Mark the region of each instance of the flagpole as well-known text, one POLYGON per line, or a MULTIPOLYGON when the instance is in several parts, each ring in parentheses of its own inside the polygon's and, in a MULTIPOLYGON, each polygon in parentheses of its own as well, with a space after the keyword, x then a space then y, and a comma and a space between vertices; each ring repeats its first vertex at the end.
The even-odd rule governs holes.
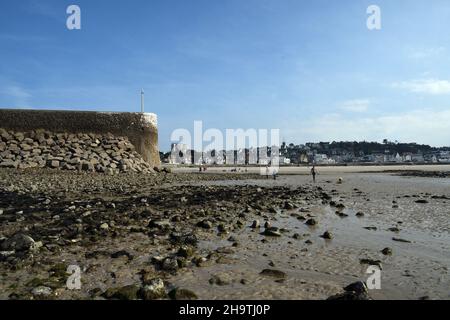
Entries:
POLYGON ((141 113, 144 113, 144 89, 141 89, 141 113))

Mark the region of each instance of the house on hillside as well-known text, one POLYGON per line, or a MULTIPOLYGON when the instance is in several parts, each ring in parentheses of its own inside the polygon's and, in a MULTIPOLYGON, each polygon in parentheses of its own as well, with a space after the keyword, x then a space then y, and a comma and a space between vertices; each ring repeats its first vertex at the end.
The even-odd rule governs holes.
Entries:
POLYGON ((423 154, 413 154, 412 157, 412 162, 418 163, 425 162, 425 160, 423 154))

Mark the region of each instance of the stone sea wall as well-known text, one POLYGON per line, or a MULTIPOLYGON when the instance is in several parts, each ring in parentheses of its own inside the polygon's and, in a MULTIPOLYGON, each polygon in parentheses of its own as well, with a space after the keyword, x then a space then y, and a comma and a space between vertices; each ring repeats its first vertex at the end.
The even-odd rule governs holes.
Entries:
POLYGON ((55 134, 48 131, 41 130, 22 132, 14 132, 0 129, 0 167, 7 168, 27 169, 32 168, 49 168, 67 170, 90 171, 102 172, 111 174, 129 171, 149 173, 153 171, 152 166, 142 158, 133 145, 126 137, 118 137, 111 135, 87 134, 71 134, 63 133, 55 134))
POLYGON ((132 113, 110 113, 67 111, 27 110, 10 110, 0 109, 0 167, 9 167, 23 169, 38 167, 47 167, 68 170, 80 170, 112 173, 120 171, 152 172, 154 166, 159 166, 159 155, 156 116, 152 114, 132 113))

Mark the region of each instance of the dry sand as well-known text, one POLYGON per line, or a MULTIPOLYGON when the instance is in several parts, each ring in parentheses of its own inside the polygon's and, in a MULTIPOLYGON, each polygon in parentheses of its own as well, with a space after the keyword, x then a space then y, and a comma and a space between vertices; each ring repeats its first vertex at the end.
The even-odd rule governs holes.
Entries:
MULTIPOLYGON (((450 164, 439 164, 417 165, 411 165, 405 164, 401 165, 394 164, 392 165, 362 165, 332 166, 317 166, 316 168, 319 174, 333 174, 354 173, 373 172, 396 171, 406 171, 410 170, 427 171, 425 172, 431 171, 450 172, 450 164)), ((259 174, 262 168, 264 171, 265 167, 249 166, 236 167, 230 166, 210 166, 206 169, 208 173, 216 173, 231 172, 231 170, 236 168, 239 172, 237 173, 255 173, 259 174)), ((309 175, 311 166, 280 166, 279 171, 280 174, 304 174, 309 175)), ((175 172, 185 173, 190 172, 194 173, 199 171, 198 167, 179 165, 181 166, 171 165, 175 172)))

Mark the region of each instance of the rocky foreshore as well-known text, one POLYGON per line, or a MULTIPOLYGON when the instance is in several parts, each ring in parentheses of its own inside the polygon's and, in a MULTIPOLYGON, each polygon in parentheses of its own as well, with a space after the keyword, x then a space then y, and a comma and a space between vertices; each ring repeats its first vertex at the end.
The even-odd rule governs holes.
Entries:
MULTIPOLYGON (((391 283, 407 284, 408 297, 428 297, 430 291, 440 296, 446 258, 439 251, 446 236, 448 220, 439 211, 449 198, 437 188, 434 193, 416 194, 412 191, 394 194, 384 185, 380 196, 368 185, 351 176, 338 179, 327 178, 315 185, 308 183, 305 176, 285 176, 274 180, 254 174, 171 173, 167 170, 152 174, 124 173, 117 175, 46 169, 0 169, 0 299, 181 299, 252 298, 284 299, 370 299, 377 291, 370 291, 364 282, 367 266, 378 266, 383 272, 383 288, 391 283), (431 211, 434 220, 443 230, 437 240, 426 236, 427 228, 439 231, 436 227, 423 223, 424 231, 418 231, 411 219, 427 218, 431 211), (411 264, 422 270, 428 270, 425 278, 411 268, 411 264), (80 275, 78 288, 71 288, 71 284, 77 283, 76 274, 80 275)), ((386 175, 386 179, 405 179, 386 175)), ((397 190, 398 181, 392 186, 397 190)))
POLYGON ((43 130, 35 130, 27 132, 19 132, 7 131, 0 128, 0 168, 15 168, 19 169, 42 168, 48 168, 75 171, 82 171, 99 172, 111 174, 130 171, 134 172, 153 173, 153 168, 143 160, 140 154, 136 152, 134 147, 126 137, 117 137, 109 134, 105 135, 81 133, 77 134, 63 133, 54 133, 43 130))
POLYGON ((36 299, 52 299, 74 293, 77 298, 135 299, 178 298, 195 297, 188 290, 182 289, 169 292, 163 279, 183 268, 199 266, 218 257, 212 256, 204 257, 198 254, 196 248, 203 233, 223 233, 245 227, 248 212, 261 212, 268 206, 277 207, 286 205, 285 189, 273 190, 260 189, 255 193, 252 187, 231 188, 226 187, 186 186, 172 186, 177 183, 215 180, 260 178, 254 175, 228 177, 227 175, 175 175, 164 172, 154 175, 123 174, 119 176, 67 172, 50 170, 20 171, 1 169, 0 178, 0 269, 4 276, 25 273, 19 280, 8 285, 3 281, 0 292, 3 298, 36 299), (116 260, 125 258, 124 262, 142 260, 129 270, 130 275, 141 279, 134 284, 101 289, 103 282, 87 290, 71 291, 66 288, 68 262, 63 257, 75 250, 76 254, 71 261, 85 269, 92 267, 97 259, 116 260), (138 250, 131 250, 125 246, 126 242, 137 243, 142 247, 138 250), (163 251, 163 255, 155 253, 163 251))

